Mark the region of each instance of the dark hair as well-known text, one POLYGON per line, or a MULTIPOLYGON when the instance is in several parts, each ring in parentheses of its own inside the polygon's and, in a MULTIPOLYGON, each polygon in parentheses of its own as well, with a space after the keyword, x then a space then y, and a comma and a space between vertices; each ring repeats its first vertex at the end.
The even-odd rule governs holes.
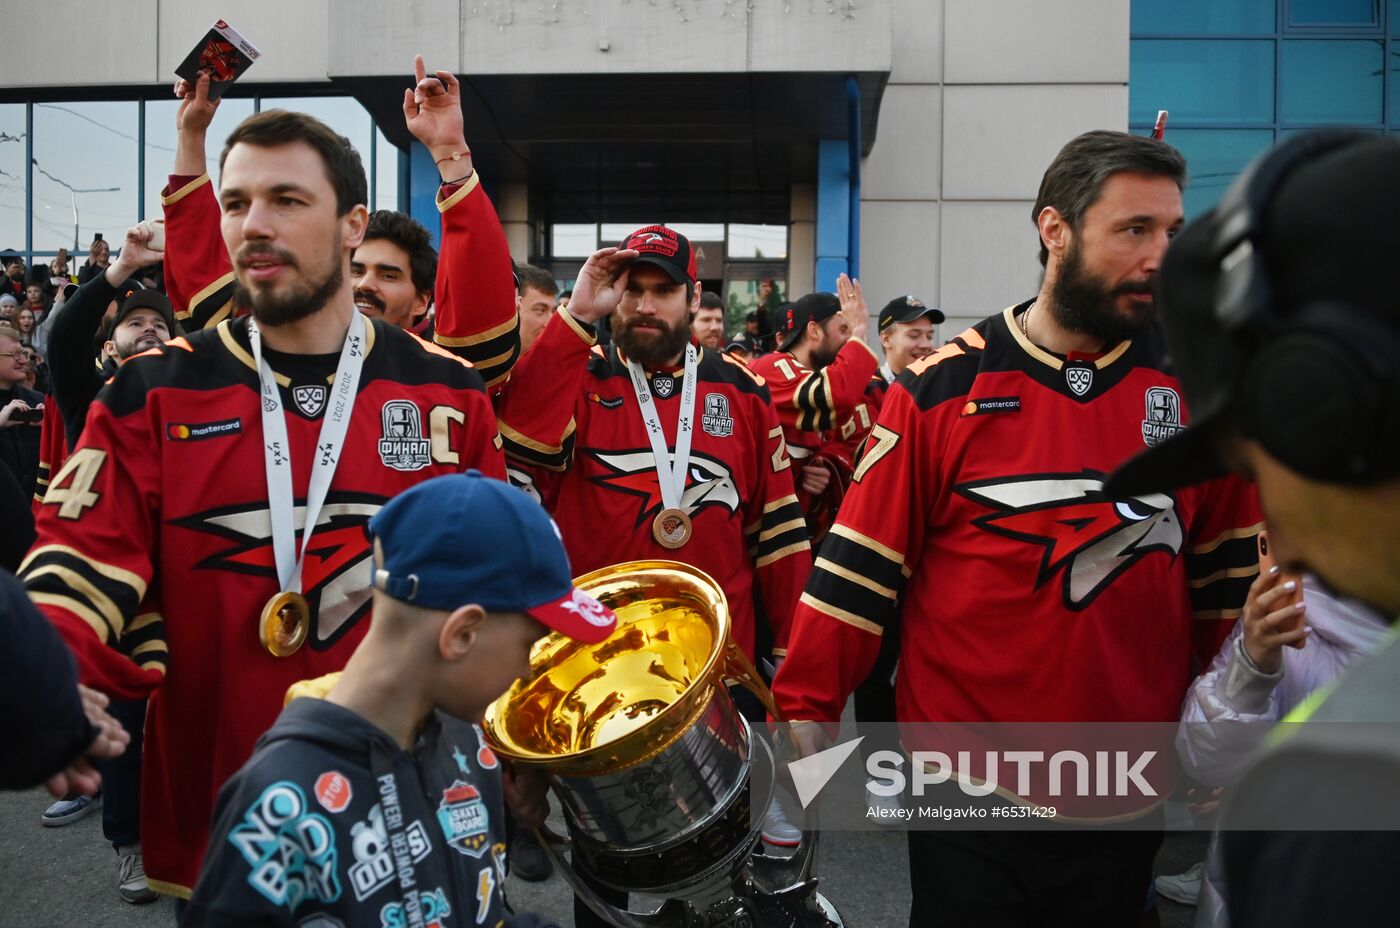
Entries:
MULTIPOLYGON (((1186 184, 1186 162, 1178 151, 1163 141, 1116 131, 1095 130, 1079 135, 1064 146, 1044 173, 1032 213, 1032 222, 1038 228, 1038 218, 1045 207, 1054 207, 1073 231, 1077 231, 1083 215, 1098 199, 1106 182, 1112 175, 1123 172, 1170 177, 1181 190, 1186 184)), ((1041 240, 1039 254, 1041 266, 1048 264, 1048 250, 1041 240)))
POLYGON ((543 294, 550 296, 557 296, 559 292, 558 285, 550 272, 541 268, 527 264, 516 264, 515 269, 519 282, 519 288, 523 293, 524 287, 531 287, 543 294))
POLYGON ((437 266, 437 253, 432 246, 430 233, 423 225, 404 213, 388 210, 378 210, 371 213, 364 238, 365 242, 378 239, 387 240, 404 251, 409 258, 411 279, 417 293, 434 293, 437 266))
POLYGON ((229 136, 219 160, 221 173, 229 153, 236 144, 243 143, 257 147, 270 148, 298 142, 308 143, 321 156, 328 180, 335 191, 338 215, 346 215, 354 206, 368 203, 368 186, 360 156, 348 139, 336 133, 323 122, 307 114, 273 109, 254 114, 241 122, 229 136))
POLYGON ((724 303, 719 294, 712 291, 703 291, 700 298, 700 308, 705 309, 715 309, 724 310, 724 303))

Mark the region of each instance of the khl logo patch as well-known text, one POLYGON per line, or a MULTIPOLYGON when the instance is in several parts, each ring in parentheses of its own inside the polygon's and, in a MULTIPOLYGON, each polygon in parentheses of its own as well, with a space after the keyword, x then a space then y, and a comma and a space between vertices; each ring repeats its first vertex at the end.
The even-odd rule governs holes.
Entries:
POLYGON ((1065 371, 1067 385, 1076 396, 1083 396, 1088 393, 1092 386, 1094 371, 1093 367, 1073 366, 1066 366, 1065 371))

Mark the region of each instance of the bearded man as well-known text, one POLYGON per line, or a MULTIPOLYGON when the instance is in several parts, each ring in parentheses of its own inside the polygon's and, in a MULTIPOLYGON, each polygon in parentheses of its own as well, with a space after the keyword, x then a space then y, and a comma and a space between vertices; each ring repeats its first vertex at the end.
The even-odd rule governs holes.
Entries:
MULTIPOLYGON (((188 899, 206 849, 214 797, 279 713, 289 684, 341 669, 365 632, 371 552, 365 524, 387 500, 417 481, 474 468, 501 479, 505 474, 494 417, 481 376, 466 363, 356 309, 348 270, 368 224, 366 179, 359 156, 348 141, 308 115, 273 110, 248 117, 231 134, 220 159, 222 235, 237 278, 236 301, 251 311, 127 360, 92 405, 78 446, 51 482, 37 520, 38 540, 19 572, 30 595, 65 637, 89 686, 127 699, 150 695, 141 790, 141 840, 151 889, 188 899)), ((257 877, 295 899, 339 889, 321 884, 317 872, 282 862, 324 852, 297 845, 299 830, 287 828, 282 853, 262 862, 257 877)))
MULTIPOLYGON (((853 476, 853 483, 802 597, 773 691, 788 719, 838 723, 847 697, 874 666, 885 631, 901 618, 895 713, 900 723, 1175 723, 1191 669, 1192 647, 1207 661, 1240 609, 1256 568, 1257 509, 1251 493, 1231 478, 1167 494, 1112 499, 1102 481, 1119 463, 1185 424, 1178 380, 1165 369, 1160 337, 1153 326, 1153 283, 1169 241, 1182 223, 1183 158, 1161 141, 1097 130, 1070 141, 1046 170, 1033 215, 1046 274, 1038 296, 984 320, 906 371, 891 387, 853 476)), ((911 924, 1137 924, 1161 833, 1159 807, 1146 797, 1117 816, 1138 823, 1124 831, 910 831, 911 924)), ((963 752, 955 776, 961 782, 986 782, 981 753, 963 752)), ((820 749, 822 731, 815 725, 797 726, 804 753, 820 749)))

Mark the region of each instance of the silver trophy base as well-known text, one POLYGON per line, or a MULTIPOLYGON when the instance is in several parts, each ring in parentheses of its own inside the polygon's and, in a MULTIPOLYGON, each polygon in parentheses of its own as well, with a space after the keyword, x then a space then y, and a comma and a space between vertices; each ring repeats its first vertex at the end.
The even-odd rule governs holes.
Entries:
POLYGON ((834 906, 817 889, 817 881, 811 874, 818 842, 818 832, 807 831, 793 856, 782 857, 754 852, 759 843, 763 813, 773 796, 775 764, 770 746, 761 739, 751 739, 749 743, 760 747, 751 754, 750 762, 767 768, 756 778, 750 773, 748 784, 763 783, 768 786, 750 798, 750 833, 704 871, 680 883, 650 887, 644 892, 665 899, 657 912, 638 913, 620 909, 603 899, 583 880, 563 852, 581 850, 583 843, 558 835, 543 825, 537 832, 542 847, 577 895, 599 918, 619 928, 842 928, 846 925, 834 906))

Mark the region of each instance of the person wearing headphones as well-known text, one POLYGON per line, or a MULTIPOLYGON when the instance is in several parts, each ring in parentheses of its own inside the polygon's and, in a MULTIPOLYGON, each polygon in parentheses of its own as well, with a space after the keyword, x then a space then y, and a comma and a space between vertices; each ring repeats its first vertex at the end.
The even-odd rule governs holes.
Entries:
MULTIPOLYGON (((1332 591, 1368 602, 1388 616, 1400 615, 1400 261, 1400 140, 1354 131, 1329 130, 1291 138, 1250 167, 1215 209, 1186 227, 1168 252, 1161 271, 1160 318, 1195 419, 1191 426, 1124 465, 1105 485, 1111 495, 1163 492, 1231 470, 1255 480, 1268 524, 1274 556, 1282 572, 1314 572, 1332 591)), ((1393 788, 1400 771, 1400 647, 1393 633, 1373 656, 1349 669, 1341 681, 1300 704, 1271 735, 1273 746, 1231 788, 1220 819, 1228 909, 1233 928, 1376 923, 1394 918, 1393 875, 1400 870, 1400 797, 1393 788)))

